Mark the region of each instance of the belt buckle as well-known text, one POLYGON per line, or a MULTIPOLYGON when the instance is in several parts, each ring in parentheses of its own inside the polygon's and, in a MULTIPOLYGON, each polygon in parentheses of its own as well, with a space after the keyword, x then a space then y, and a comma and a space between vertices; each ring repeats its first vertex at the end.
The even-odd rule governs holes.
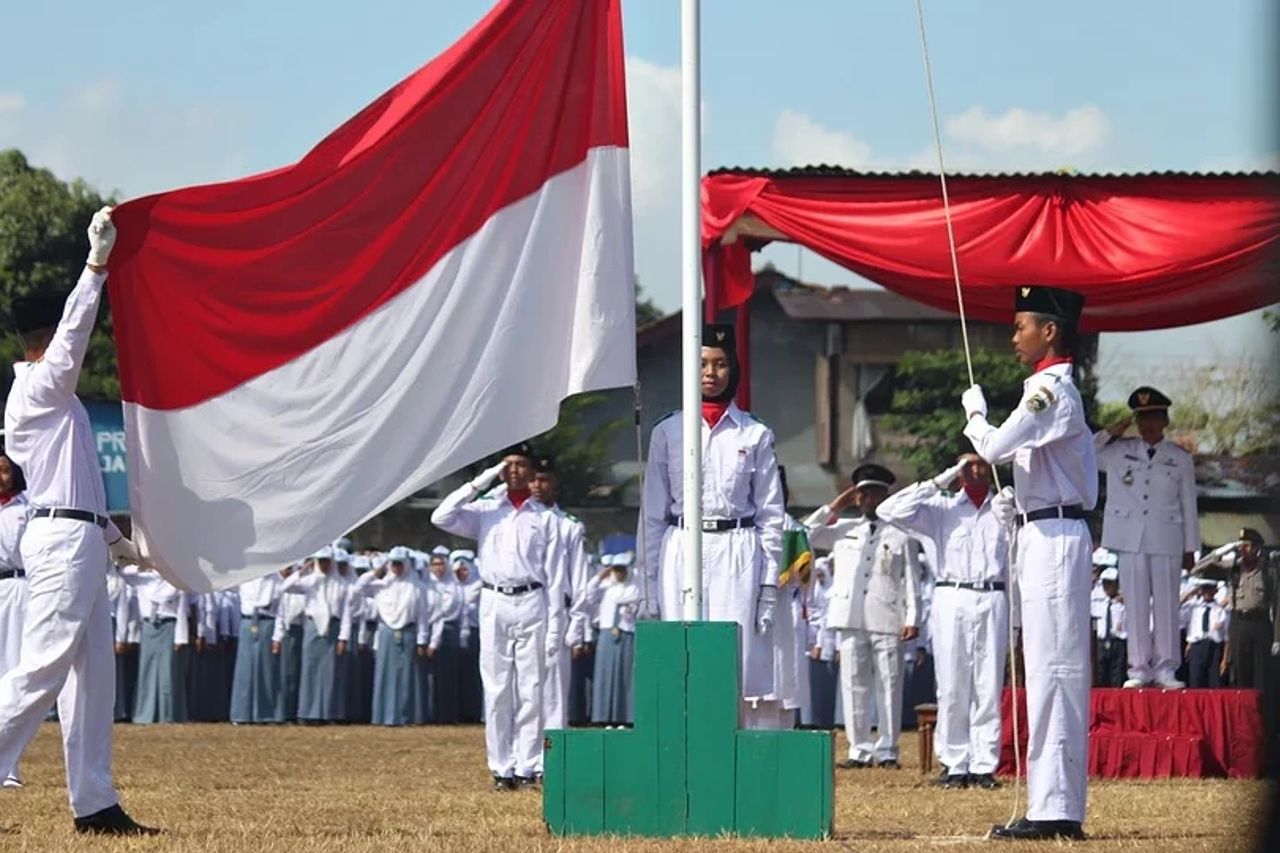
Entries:
POLYGON ((514 586, 510 585, 498 585, 496 590, 505 595, 510 595, 514 594, 514 586))
POLYGON ((701 528, 703 532, 717 532, 718 529, 716 520, 710 519, 704 519, 701 520, 701 528))

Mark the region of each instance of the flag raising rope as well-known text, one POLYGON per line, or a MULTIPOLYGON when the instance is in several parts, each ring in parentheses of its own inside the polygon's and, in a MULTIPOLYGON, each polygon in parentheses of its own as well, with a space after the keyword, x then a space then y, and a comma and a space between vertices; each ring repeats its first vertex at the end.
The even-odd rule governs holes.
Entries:
MULTIPOLYGON (((963 291, 949 198, 944 155, 924 19, 923 0, 915 1, 936 154, 939 168, 939 177, 948 245, 954 282, 968 379, 970 385, 976 385, 968 333, 963 291)), ((1009 599, 1009 630, 1010 680, 1013 699, 1012 705, 1013 744, 1015 756, 1012 812, 1006 826, 1012 825, 1017 818, 1021 800, 1021 753, 1017 696, 1017 668, 1014 662, 1016 636, 1013 624, 1013 583, 1006 588, 1009 599)), ((1016 530, 1010 530, 1007 565, 1012 581, 1016 530)), ((1002 488, 996 467, 992 464, 991 469, 997 493, 1002 488)))

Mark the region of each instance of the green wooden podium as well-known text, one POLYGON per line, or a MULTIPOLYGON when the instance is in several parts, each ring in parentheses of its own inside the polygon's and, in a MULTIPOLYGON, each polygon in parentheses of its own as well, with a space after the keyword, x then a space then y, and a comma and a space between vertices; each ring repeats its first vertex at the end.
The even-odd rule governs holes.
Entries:
POLYGON ((832 833, 834 806, 834 743, 831 733, 807 731, 740 731, 737 727, 740 696, 739 626, 734 623, 641 622, 637 625, 634 674, 635 724, 631 729, 547 730, 545 744, 543 809, 545 822, 554 835, 712 836, 727 833, 754 837, 823 838, 832 833))

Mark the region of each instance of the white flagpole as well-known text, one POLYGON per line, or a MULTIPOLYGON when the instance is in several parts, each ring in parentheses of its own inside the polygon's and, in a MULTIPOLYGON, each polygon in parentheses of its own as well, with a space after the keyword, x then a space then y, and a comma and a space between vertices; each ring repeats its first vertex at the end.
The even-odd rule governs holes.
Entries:
POLYGON ((682 0, 682 76, 682 206, 682 300, 683 516, 683 613, 685 621, 699 621, 702 613, 702 533, 701 529, 702 455, 701 401, 700 384, 702 323, 700 225, 700 89, 699 0, 682 0))

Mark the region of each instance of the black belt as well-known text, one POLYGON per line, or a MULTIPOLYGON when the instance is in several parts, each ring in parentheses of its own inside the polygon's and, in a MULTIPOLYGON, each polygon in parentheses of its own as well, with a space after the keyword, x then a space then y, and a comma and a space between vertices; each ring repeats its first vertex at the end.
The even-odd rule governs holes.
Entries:
POLYGON ((32 517, 38 518, 62 519, 79 521, 94 524, 99 527, 105 529, 109 520, 106 516, 99 515, 95 513, 71 508, 40 508, 32 511, 32 517))
MULTIPOLYGON (((711 519, 703 518, 701 522, 701 530, 708 533, 723 532, 741 528, 754 528, 754 516, 736 519, 711 519)), ((668 526, 683 527, 683 516, 667 515, 666 519, 668 526)))
POLYGON ((268 612, 254 612, 250 614, 242 614, 242 620, 264 620, 276 618, 275 615, 268 612))
POLYGON ((543 584, 537 582, 520 585, 497 585, 486 582, 482 582, 482 588, 500 593, 509 596, 520 595, 543 588, 543 584))
POLYGON ((937 580, 934 587, 950 587, 976 591, 1003 591, 1007 588, 1005 582, 1001 581, 991 581, 975 582, 948 580, 937 580))
POLYGON ((1035 510, 1017 516, 1018 527, 1030 522, 1051 519, 1065 519, 1080 520, 1086 518, 1086 513, 1080 504, 1051 507, 1035 510))
POLYGON ((25 578, 25 571, 22 569, 0 569, 0 580, 4 580, 12 578, 25 578))
POLYGON ((154 626, 164 625, 176 622, 176 617, 155 617, 144 620, 146 622, 154 626))

